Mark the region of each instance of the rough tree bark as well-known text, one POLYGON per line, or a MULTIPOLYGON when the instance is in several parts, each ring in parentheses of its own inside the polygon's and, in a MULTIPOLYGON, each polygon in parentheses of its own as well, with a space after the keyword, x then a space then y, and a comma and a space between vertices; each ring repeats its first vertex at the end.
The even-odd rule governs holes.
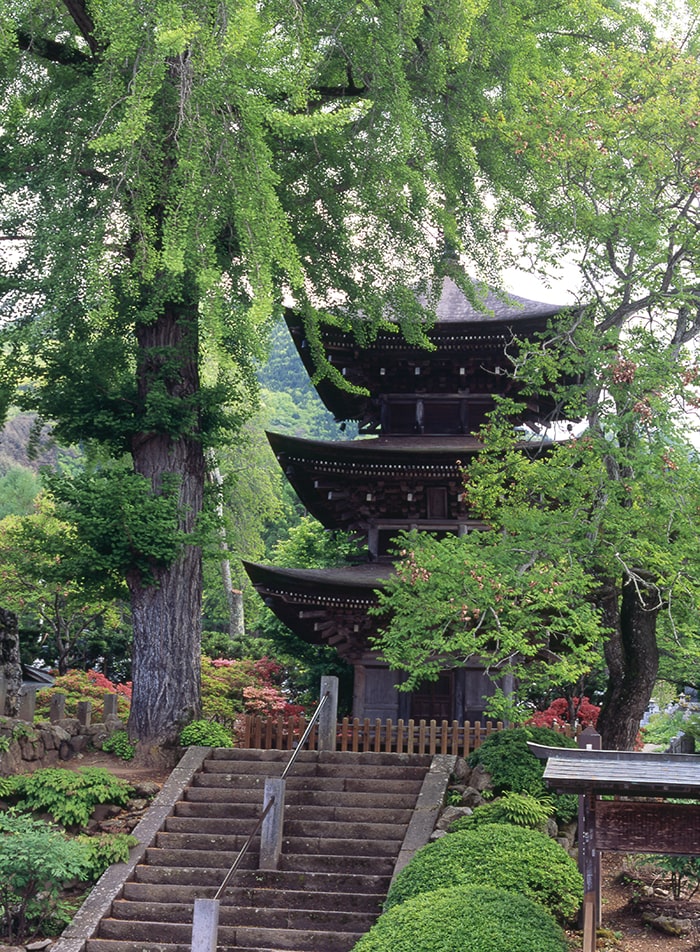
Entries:
POLYGON ((597 726, 604 749, 631 750, 635 745, 641 719, 649 704, 658 672, 659 656, 656 635, 656 624, 661 605, 654 587, 647 588, 645 583, 625 573, 619 586, 611 583, 601 601, 605 623, 611 633, 605 645, 605 656, 608 668, 608 681, 597 726))
MULTIPOLYGON (((200 715, 200 660, 202 572, 200 547, 186 540, 174 564, 151 564, 152 579, 145 579, 140 572, 131 571, 127 578, 131 596, 134 633, 132 668, 133 694, 128 733, 140 741, 142 756, 147 757, 157 747, 169 747, 176 743, 179 726, 200 715)), ((149 480, 153 494, 162 493, 170 476, 178 479, 179 531, 186 534, 194 532, 202 506, 205 473, 204 454, 199 433, 197 398, 199 391, 197 314, 195 305, 168 305, 154 322, 136 326, 140 357, 138 372, 139 401, 144 407, 154 392, 164 392, 191 415, 190 432, 183 435, 164 432, 140 432, 133 438, 131 449, 135 471, 149 480)))

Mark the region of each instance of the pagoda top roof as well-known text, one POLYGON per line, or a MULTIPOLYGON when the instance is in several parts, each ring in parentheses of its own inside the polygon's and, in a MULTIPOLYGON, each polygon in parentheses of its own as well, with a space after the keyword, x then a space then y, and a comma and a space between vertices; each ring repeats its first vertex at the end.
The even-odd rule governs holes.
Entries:
POLYGON ((476 307, 471 303, 462 290, 450 277, 444 277, 442 293, 436 308, 437 320, 438 324, 449 323, 469 323, 495 321, 509 323, 518 321, 549 318, 561 312, 567 306, 536 301, 507 292, 488 289, 484 295, 483 288, 479 293, 481 300, 480 306, 476 307))

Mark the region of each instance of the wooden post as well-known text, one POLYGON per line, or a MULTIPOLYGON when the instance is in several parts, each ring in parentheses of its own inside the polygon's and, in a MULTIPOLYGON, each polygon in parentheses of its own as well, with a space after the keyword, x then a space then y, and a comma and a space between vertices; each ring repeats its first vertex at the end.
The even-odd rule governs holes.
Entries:
MULTIPOLYGON (((602 911, 601 892, 601 864, 600 855, 595 843, 595 794, 591 792, 579 797, 578 834, 579 846, 579 868, 584 880, 584 902, 581 912, 580 923, 583 927, 583 952, 596 952, 596 932, 601 920, 602 911)), ((580 749, 601 750, 601 736, 590 726, 579 734, 577 742, 580 749)))
POLYGON ((320 713, 318 725, 318 750, 336 751, 338 696, 338 678, 334 676, 322 676, 320 691, 322 699, 328 691, 329 696, 320 713))
POLYGON ((280 778, 267 778, 265 782, 264 791, 263 810, 267 808, 269 803, 274 800, 263 821, 261 832, 259 868, 266 870, 277 870, 282 847, 282 840, 284 820, 284 806, 286 781, 280 778))
POLYGON ((219 901, 215 899, 194 899, 194 910, 191 948, 192 952, 216 952, 218 941, 219 901))

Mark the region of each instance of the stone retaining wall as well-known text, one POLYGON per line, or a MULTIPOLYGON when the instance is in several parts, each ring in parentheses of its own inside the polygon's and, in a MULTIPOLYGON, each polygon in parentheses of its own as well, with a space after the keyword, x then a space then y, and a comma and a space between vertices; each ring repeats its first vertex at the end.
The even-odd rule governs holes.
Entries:
POLYGON ((125 725, 116 715, 116 695, 105 695, 103 720, 93 723, 91 716, 91 702, 79 702, 77 718, 64 717, 65 696, 58 694, 52 697, 50 719, 46 721, 32 722, 20 718, 0 717, 0 776, 7 776, 52 766, 67 761, 91 748, 101 749, 106 739, 116 731, 125 729, 125 725))

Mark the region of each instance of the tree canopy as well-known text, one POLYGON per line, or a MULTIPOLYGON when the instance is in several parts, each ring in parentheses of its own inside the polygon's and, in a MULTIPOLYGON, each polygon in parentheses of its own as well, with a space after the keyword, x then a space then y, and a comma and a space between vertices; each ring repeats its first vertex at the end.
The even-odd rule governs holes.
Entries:
MULTIPOLYGON (((129 732, 147 748, 176 738, 179 724, 198 714, 202 514, 208 451, 241 425, 250 409, 255 358, 263 353, 267 328, 288 300, 305 320, 307 340, 323 373, 344 386, 340 372, 322 359, 319 322, 344 322, 363 340, 390 316, 411 340, 422 341, 439 276, 449 271, 471 295, 473 287, 454 257, 464 256, 471 276, 496 280, 507 227, 528 225, 524 209, 535 215, 540 249, 607 218, 597 206, 584 216, 590 182, 578 190, 556 172, 569 167, 580 179, 628 114, 617 106, 622 86, 608 79, 622 69, 636 105, 633 75, 620 50, 627 48, 637 67, 647 57, 644 79, 654 76, 652 31, 635 12, 598 0, 555 6, 529 1, 442 0, 437 7, 407 2, 348 9, 332 0, 307 3, 141 0, 0 0, 0 194, 2 365, 0 395, 52 420, 59 440, 101 450, 84 478, 66 479, 63 494, 83 537, 128 583, 134 624, 133 695, 129 732), (558 155, 539 112, 560 108, 574 128, 558 155), (596 70, 595 57, 616 57, 601 86, 576 65, 596 70), (594 110, 591 143, 575 123, 594 110), (606 82, 611 90, 612 132, 604 123, 606 82)), ((659 189, 668 227, 654 239, 654 208, 639 205, 639 247, 647 264, 665 247, 691 247, 693 201, 683 210, 669 186, 659 189)), ((623 300, 606 306, 625 316, 634 302, 623 297, 635 284, 623 269, 622 207, 598 245, 617 249, 607 259, 623 300)), ((679 301, 693 309, 693 279, 679 278, 690 257, 670 252, 673 278, 647 301, 661 303, 672 286, 679 301)), ((594 188, 617 196, 629 168, 650 192, 654 171, 625 157, 594 188)), ((681 87, 693 106, 692 63, 666 58, 669 99, 681 87)), ((675 108, 667 133, 677 142, 691 117, 675 108)), ((649 276, 663 270, 666 259, 647 266, 649 276)), ((683 340, 691 331, 675 325, 683 340)))

